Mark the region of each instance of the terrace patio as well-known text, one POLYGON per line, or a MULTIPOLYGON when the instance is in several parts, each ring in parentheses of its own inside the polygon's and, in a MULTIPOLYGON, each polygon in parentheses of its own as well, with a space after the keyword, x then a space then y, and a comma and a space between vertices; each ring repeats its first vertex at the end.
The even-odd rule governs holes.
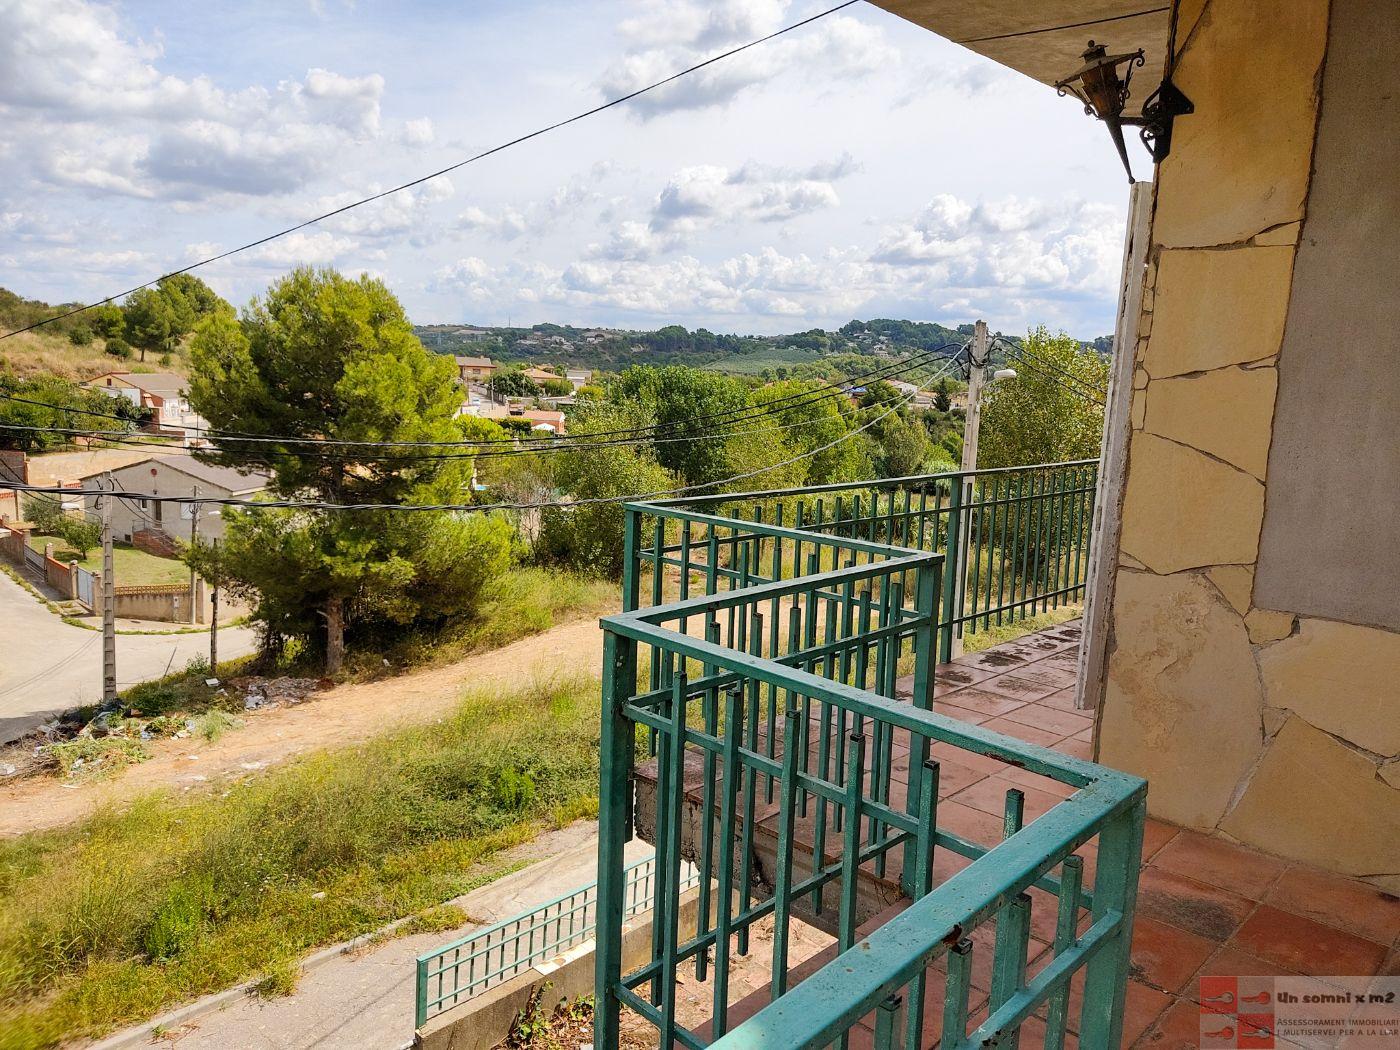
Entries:
MULTIPOLYGON (((1146 822, 1122 1036, 1123 1046, 1167 1048, 1202 1047, 1201 978, 1214 975, 1311 976, 1334 988, 1365 990, 1354 978, 1400 975, 1400 901, 1369 885, 1255 851, 1232 842, 1149 818, 1146 822)), ((1089 758, 1092 721, 1074 708, 1073 691, 1081 625, 1078 620, 976 653, 961 656, 935 670, 935 711, 1080 758, 1089 758)), ((933 746, 940 767, 938 825, 978 841, 993 842, 1000 838, 1007 790, 1022 791, 1027 820, 1040 816, 1070 793, 1063 784, 997 760, 933 746)), ((768 1005, 767 960, 757 953, 735 962, 730 980, 739 990, 728 1016, 732 1028, 768 1005)), ((1048 894, 1034 890, 1027 967, 1032 975, 1053 956, 1055 910, 1048 894)), ((971 969, 970 1022, 985 1020, 992 981, 993 929, 982 928, 972 940, 982 951, 971 969)), ((920 1047, 939 1045, 947 967, 942 958, 929 969, 929 999, 920 1047)), ((708 1037, 706 988, 684 972, 676 1020, 682 1025, 698 1021, 700 1037, 708 1037)), ((802 935, 804 945, 821 936, 826 945, 793 966, 788 979, 793 987, 837 956, 835 938, 811 930, 802 935)), ((1076 1046, 1082 979, 1072 983, 1065 1046, 1076 1046)), ((754 840, 776 839, 777 805, 759 808, 754 840)), ((874 1046, 876 1017, 872 1012, 850 1031, 851 1047, 874 1046)), ((1042 1013, 1021 1026, 1021 1047, 1046 1046, 1042 1013)), ((863 921, 858 937, 883 925, 908 905, 901 899, 863 921)), ((971 862, 945 851, 935 861, 935 883, 971 862)), ((644 795, 655 776, 655 763, 638 767, 644 795)), ((1279 1040, 1278 1046, 1352 1045, 1342 1042, 1279 1040)), ((1086 876, 1092 876, 1093 849, 1084 849, 1086 876)), ((811 849, 811 824, 795 850, 811 849)), ((699 782, 687 786, 699 805, 699 782)), ((913 682, 904 678, 900 691, 907 693, 913 682)))

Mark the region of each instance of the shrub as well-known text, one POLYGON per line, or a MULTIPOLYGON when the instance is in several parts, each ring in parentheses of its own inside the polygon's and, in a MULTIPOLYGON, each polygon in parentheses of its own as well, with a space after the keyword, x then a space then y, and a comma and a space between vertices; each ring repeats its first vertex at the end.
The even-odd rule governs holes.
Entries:
POLYGON ((132 349, 125 339, 118 336, 111 336, 106 340, 105 353, 122 360, 129 360, 133 355, 132 349))
POLYGON ((57 536, 62 522, 66 517, 59 503, 50 497, 42 496, 29 496, 23 500, 23 511, 25 520, 34 526, 38 532, 57 536))
POLYGON ((530 775, 511 768, 506 768, 498 771, 492 793, 496 805, 505 810, 513 812, 520 812, 532 805, 537 794, 535 784, 530 775))
POLYGON ((76 346, 85 346, 91 344, 94 340, 94 334, 91 328, 84 324, 77 324, 69 332, 69 339, 72 344, 76 346))
POLYGON ((129 765, 145 761, 149 756, 148 750, 137 740, 119 736, 110 736, 97 738, 80 736, 68 741, 47 745, 45 751, 56 760, 63 775, 88 779, 107 777, 129 765))
POLYGON ((55 533, 75 551, 79 553, 81 559, 86 559, 90 551, 101 543, 101 535, 102 531, 100 523, 81 517, 64 515, 56 525, 55 533))
POLYGON ((573 394, 573 385, 566 379, 558 378, 543 381, 542 388, 545 394, 552 397, 565 397, 573 394))
POLYGON ((146 957, 153 962, 166 962, 181 956, 194 945, 202 929, 204 916, 201 902, 191 888, 180 886, 158 907, 142 938, 146 957))
POLYGON ((235 717, 224 711, 217 709, 211 709, 195 719, 191 728, 192 732, 202 737, 211 744, 216 742, 230 729, 240 728, 244 724, 243 720, 235 717))
POLYGON ((294 959, 282 959, 273 963, 253 987, 253 994, 263 999, 284 998, 294 994, 301 972, 300 963, 294 959))

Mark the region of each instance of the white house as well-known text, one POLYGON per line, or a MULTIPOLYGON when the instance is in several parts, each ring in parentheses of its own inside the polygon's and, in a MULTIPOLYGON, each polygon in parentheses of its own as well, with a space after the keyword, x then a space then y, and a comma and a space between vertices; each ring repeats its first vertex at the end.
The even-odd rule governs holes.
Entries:
MULTIPOLYGON (((114 535, 130 543, 144 533, 158 544, 172 540, 189 541, 198 511, 198 535, 205 540, 222 537, 224 528, 219 505, 163 503, 152 496, 194 496, 230 499, 248 499, 264 489, 269 479, 267 474, 241 472, 232 468, 210 465, 183 454, 153 456, 109 471, 117 491, 135 494, 115 501, 113 516, 114 535)), ((108 471, 93 471, 79 478, 85 488, 92 488, 108 471)), ((87 509, 96 513, 96 497, 89 496, 87 509)))

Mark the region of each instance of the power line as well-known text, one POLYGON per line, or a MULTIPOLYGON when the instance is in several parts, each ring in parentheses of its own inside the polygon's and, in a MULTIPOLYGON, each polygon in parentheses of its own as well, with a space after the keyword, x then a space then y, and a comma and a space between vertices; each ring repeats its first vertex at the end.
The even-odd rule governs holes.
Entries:
MULTIPOLYGON (((701 440, 710 437, 730 438, 807 426, 827 421, 829 417, 737 431, 728 430, 672 437, 646 437, 581 444, 554 444, 538 448, 514 448, 500 451, 408 454, 371 457, 352 457, 361 460, 396 463, 432 460, 473 460, 514 455, 530 455, 539 452, 590 451, 599 448, 635 446, 701 440)), ((102 436, 106 443, 131 448, 158 448, 166 451, 150 453, 153 458, 189 456, 192 450, 170 448, 166 442, 146 439, 134 432, 92 431, 75 428, 47 427, 0 423, 0 430, 36 431, 81 436, 102 436)), ((294 456, 342 461, 352 456, 321 452, 291 452, 275 450, 270 455, 294 456)), ((265 456, 259 459, 250 451, 225 448, 214 450, 225 456, 244 454, 255 464, 275 467, 265 456)), ((893 403, 905 404, 911 396, 875 402, 865 408, 880 408, 893 403)), ((941 370, 925 382, 931 382, 946 374, 958 359, 952 356, 941 370)), ((758 407, 760 414, 773 415, 767 409, 785 399, 779 399, 758 407)), ((920 365, 910 363, 900 371, 907 371, 920 365)), ((838 389, 827 394, 841 395, 846 392, 838 389)), ((581 439, 597 435, 580 435, 581 439)))
POLYGON ((595 497, 559 502, 476 504, 338 504, 307 500, 254 500, 214 497, 155 496, 148 494, 102 489, 65 489, 17 484, 12 486, 16 491, 45 493, 62 492, 72 495, 146 499, 152 501, 185 505, 211 505, 241 507, 251 509, 286 509, 343 512, 367 511, 444 512, 479 512, 513 510, 567 509, 585 505, 616 503, 684 494, 748 479, 813 457, 853 438, 896 411, 915 396, 911 394, 878 416, 824 445, 748 472, 717 480, 673 489, 615 497, 595 497))
POLYGON ((1083 398, 1101 407, 1105 405, 1104 400, 1091 392, 1093 388, 1066 373, 1062 373, 1074 382, 1072 383, 1044 367, 1043 359, 1025 354, 1017 349, 1012 349, 1012 353, 1023 366, 1029 368, 1034 372, 1060 386, 1068 392, 1083 398))
MULTIPOLYGON (((403 447, 407 448, 440 447, 456 448, 511 444, 515 453, 522 445, 537 443, 546 448, 557 449, 566 441, 572 445, 601 438, 627 434, 631 439, 708 420, 735 423, 844 396, 845 391, 837 386, 826 389, 801 391, 765 402, 757 407, 751 405, 640 427, 557 438, 493 438, 447 441, 377 441, 265 435, 211 428, 191 428, 213 440, 262 444, 327 446, 354 448, 403 447)), ((847 378, 845 384, 868 383, 899 376, 932 363, 942 352, 955 344, 950 343, 925 351, 920 351, 908 358, 847 378)), ((30 399, 0 392, 0 399, 29 405, 130 423, 126 417, 30 399)), ((8 425, 12 429, 81 433, 93 436, 121 435, 135 433, 52 427, 24 427, 8 425)), ((682 435, 693 439, 705 435, 682 435)))
POLYGON ((205 258, 95 302, 69 310, 0 336, 2 340, 108 303, 167 278, 188 272, 262 245, 367 204, 420 185, 528 141, 580 121, 646 94, 711 65, 815 22, 855 4, 859 0, 845 0, 839 4, 761 37, 718 54, 645 86, 574 115, 517 137, 433 172, 360 199, 237 247, 205 258))
MULTIPOLYGON (((232 440, 285 445, 334 445, 352 448, 390 448, 474 447, 493 444, 523 444, 528 440, 550 445, 560 442, 625 434, 634 436, 684 426, 688 423, 732 417, 731 422, 771 413, 775 406, 800 407, 844 395, 838 385, 824 391, 801 391, 765 402, 763 406, 744 406, 643 427, 636 427, 561 438, 482 438, 454 441, 352 441, 340 438, 291 437, 287 435, 257 434, 239 430, 219 430, 213 427, 186 427, 213 440, 232 440)), ((945 343, 931 350, 921 350, 902 360, 847 377, 843 382, 857 384, 895 377, 932 363, 944 351, 956 343, 945 343)), ((0 392, 0 399, 65 412, 132 423, 126 416, 52 403, 0 392)), ((82 431, 95 435, 117 431, 82 431)))
POLYGON ((994 340, 1023 360, 1030 357, 1043 366, 1052 370, 1083 388, 1087 392, 1093 395, 1101 395, 1105 393, 1104 389, 1073 373, 1049 358, 1028 350, 1023 346, 1015 343, 1003 336, 997 336, 994 340))
POLYGON ((1057 372, 1066 378, 1084 387, 1087 391, 1097 394, 1104 394, 1104 389, 1073 373, 1049 358, 1028 350, 1025 346, 1014 343, 1004 337, 998 336, 995 340, 1019 355, 1030 355, 1042 364, 1057 372))
MULTIPOLYGON (((552 453, 577 452, 619 447, 668 444, 717 438, 731 438, 815 425, 830 421, 833 417, 824 417, 741 430, 725 430, 668 437, 642 437, 592 442, 585 440, 596 435, 580 434, 574 442, 560 441, 533 446, 495 450, 451 452, 411 452, 363 456, 351 451, 339 452, 275 449, 265 451, 220 447, 203 450, 199 449, 171 448, 168 442, 144 439, 138 432, 94 431, 77 428, 47 427, 0 423, 0 430, 35 431, 93 438, 105 443, 134 449, 149 448, 163 450, 150 453, 153 457, 188 456, 193 452, 208 451, 224 456, 244 455, 251 461, 262 463, 275 456, 322 460, 401 463, 427 461, 472 460, 552 453)), ((891 398, 864 407, 873 408, 882 407, 899 399, 891 398)), ((239 439, 221 439, 236 444, 239 439)), ((780 410, 767 415, 781 414, 780 410)))

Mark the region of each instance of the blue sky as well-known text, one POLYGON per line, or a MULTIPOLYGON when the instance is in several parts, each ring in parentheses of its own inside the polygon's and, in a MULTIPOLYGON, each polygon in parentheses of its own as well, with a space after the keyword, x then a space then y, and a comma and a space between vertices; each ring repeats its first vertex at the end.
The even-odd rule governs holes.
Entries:
MULTIPOLYGON (((241 304, 296 262, 383 276, 418 322, 569 323, 651 328, 668 322, 736 332, 784 332, 882 315, 957 324, 979 316, 1007 331, 1043 322, 1086 338, 1111 331, 1127 186, 1106 134, 1072 101, 878 9, 861 4, 683 81, 662 94, 612 111, 202 272, 220 292, 241 304)), ((80 0, 0 0, 0 285, 49 301, 90 300, 362 195, 430 171, 817 11, 826 5, 780 0, 524 3, 97 3, 80 0)))

